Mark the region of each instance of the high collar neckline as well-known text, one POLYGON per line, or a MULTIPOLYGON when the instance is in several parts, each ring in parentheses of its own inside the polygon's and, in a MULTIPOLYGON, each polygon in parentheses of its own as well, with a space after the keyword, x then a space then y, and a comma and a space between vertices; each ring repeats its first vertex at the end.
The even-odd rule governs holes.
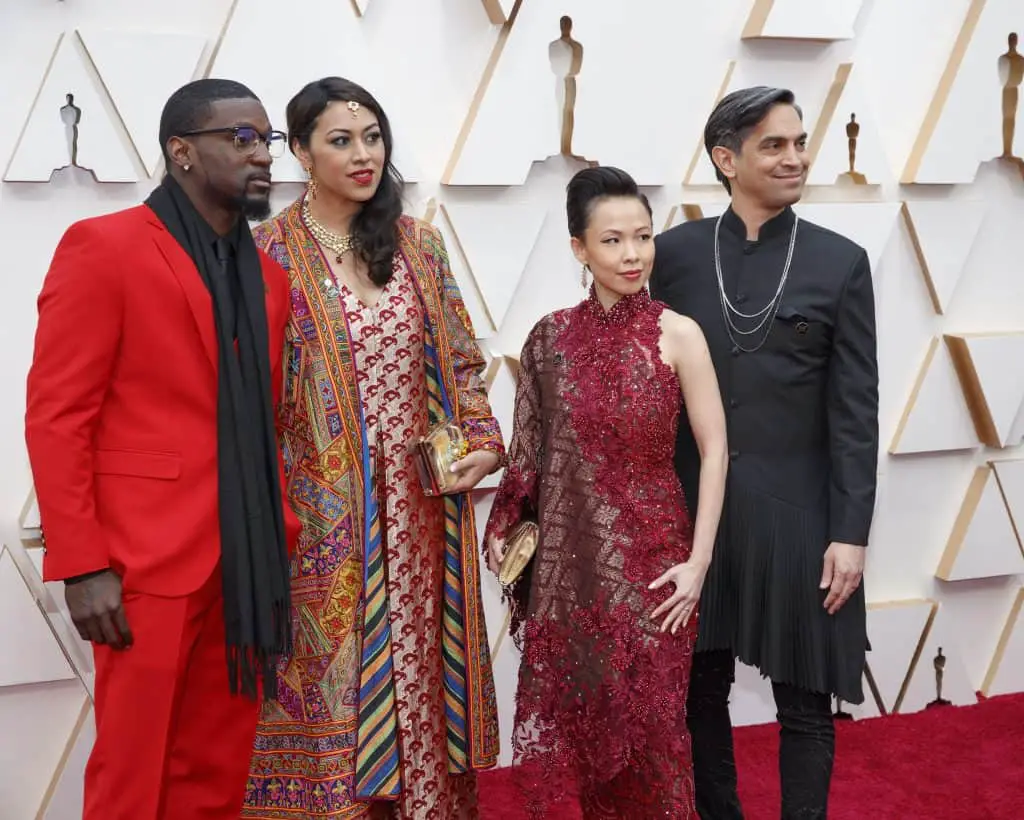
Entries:
POLYGON ((599 321, 616 324, 620 324, 628 321, 646 310, 650 305, 652 301, 650 294, 646 287, 636 293, 620 297, 611 307, 606 309, 598 299, 595 286, 591 284, 587 298, 584 304, 591 315, 599 321))
POLYGON ((782 235, 786 235, 791 230, 796 217, 794 210, 789 205, 781 212, 764 223, 759 230, 757 240, 747 240, 747 227, 743 221, 730 206, 723 214, 722 224, 741 241, 754 241, 761 243, 782 235))

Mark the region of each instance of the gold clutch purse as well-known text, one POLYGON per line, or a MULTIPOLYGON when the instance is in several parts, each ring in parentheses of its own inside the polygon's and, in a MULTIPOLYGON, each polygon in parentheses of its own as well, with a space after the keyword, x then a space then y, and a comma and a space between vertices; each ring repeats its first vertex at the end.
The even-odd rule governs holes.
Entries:
POLYGON ((500 583, 506 587, 514 583, 520 576, 533 557, 537 547, 539 538, 539 527, 535 522, 526 520, 516 525, 509 534, 506 540, 506 548, 501 560, 498 577, 500 583))
POLYGON ((452 421, 448 420, 431 427, 426 434, 411 445, 422 487, 426 495, 433 496, 444 494, 457 482, 458 476, 451 472, 451 466, 468 453, 468 446, 460 426, 452 421))

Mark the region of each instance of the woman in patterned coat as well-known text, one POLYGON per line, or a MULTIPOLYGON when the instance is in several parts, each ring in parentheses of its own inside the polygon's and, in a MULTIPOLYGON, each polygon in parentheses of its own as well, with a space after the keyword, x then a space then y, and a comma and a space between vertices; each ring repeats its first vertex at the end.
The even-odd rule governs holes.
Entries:
POLYGON ((480 592, 474 516, 468 491, 504 462, 502 436, 489 406, 482 377, 484 363, 437 228, 401 213, 402 179, 391 164, 392 140, 387 116, 365 88, 335 76, 308 84, 287 105, 290 147, 310 176, 304 196, 253 232, 257 242, 290 274, 292 311, 286 342, 285 381, 280 423, 288 499, 304 526, 291 572, 295 652, 280 668, 278 698, 265 703, 257 734, 243 818, 386 818, 451 820, 478 817, 475 770, 494 766, 499 749, 494 689, 480 592), (445 496, 426 496, 409 447, 435 423, 454 418, 466 437, 469 452, 455 464, 456 484, 445 496))

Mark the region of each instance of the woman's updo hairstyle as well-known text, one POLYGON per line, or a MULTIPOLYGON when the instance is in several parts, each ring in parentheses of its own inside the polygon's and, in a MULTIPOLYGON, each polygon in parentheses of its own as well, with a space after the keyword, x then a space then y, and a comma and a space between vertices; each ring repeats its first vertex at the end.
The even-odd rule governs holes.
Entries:
POLYGON ((633 197, 642 202, 649 215, 653 218, 652 210, 647 198, 639 189, 634 179, 623 170, 609 166, 587 167, 576 173, 567 185, 566 207, 569 233, 571 237, 582 240, 594 208, 605 199, 621 197, 633 197))

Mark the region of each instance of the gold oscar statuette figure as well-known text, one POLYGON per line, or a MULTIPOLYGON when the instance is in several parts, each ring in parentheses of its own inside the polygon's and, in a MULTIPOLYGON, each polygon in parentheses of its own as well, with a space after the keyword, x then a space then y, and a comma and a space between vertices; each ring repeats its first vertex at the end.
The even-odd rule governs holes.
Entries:
POLYGON ((863 185, 867 184, 866 176, 856 171, 856 160, 857 144, 861 126, 856 120, 856 113, 851 113, 849 121, 846 126, 846 131, 848 142, 848 155, 849 167, 848 171, 839 175, 836 180, 836 184, 846 184, 863 185))

